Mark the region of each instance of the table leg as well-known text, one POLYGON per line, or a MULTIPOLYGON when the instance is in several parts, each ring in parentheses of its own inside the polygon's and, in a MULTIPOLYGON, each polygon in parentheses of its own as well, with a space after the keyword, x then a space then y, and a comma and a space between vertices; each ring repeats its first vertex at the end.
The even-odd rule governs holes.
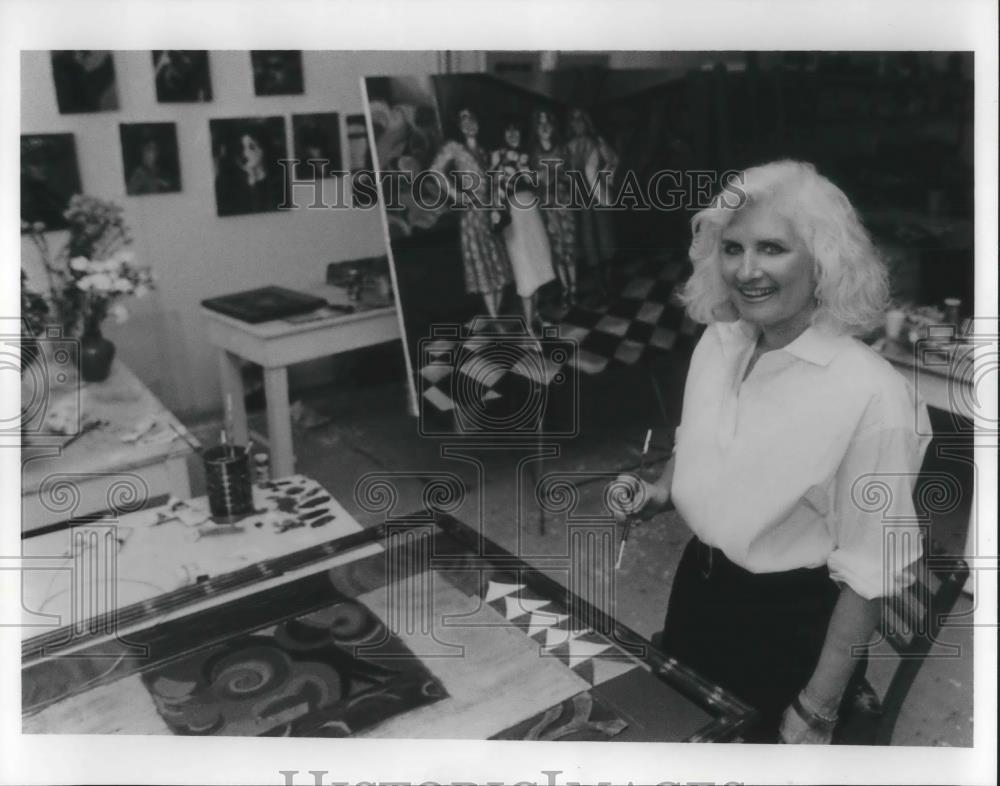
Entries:
POLYGON ((224 408, 227 400, 231 401, 232 413, 232 433, 228 436, 234 444, 245 445, 248 438, 248 430, 245 403, 245 394, 241 369, 241 359, 236 355, 224 349, 219 349, 219 358, 220 376, 224 408))
POLYGON ((268 438, 271 456, 272 477, 279 478, 294 474, 294 460, 290 409, 289 405, 286 367, 264 368, 264 380, 267 412, 268 438))

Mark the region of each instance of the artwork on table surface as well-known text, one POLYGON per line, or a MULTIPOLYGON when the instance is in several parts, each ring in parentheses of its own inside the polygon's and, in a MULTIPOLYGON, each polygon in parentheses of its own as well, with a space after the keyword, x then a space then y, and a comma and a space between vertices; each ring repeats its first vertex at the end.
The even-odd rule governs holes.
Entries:
POLYGON ((176 192, 181 190, 181 183, 176 128, 175 123, 135 123, 131 124, 120 124, 120 131, 126 191, 130 195, 143 195, 176 192))
POLYGON ((326 113, 292 114, 292 131, 294 142, 294 156, 298 161, 295 173, 296 180, 307 180, 326 176, 341 169, 340 129, 339 114, 334 112, 326 113), (310 159, 317 161, 314 166, 309 163, 310 159))
POLYGON ((208 53, 204 50, 153 50, 152 55, 157 101, 161 103, 207 102, 212 100, 212 92, 208 53))
POLYGON ((51 53, 51 57, 58 109, 61 114, 81 113, 114 110, 119 108, 115 68, 112 52, 104 50, 56 50, 51 53))
POLYGON ((144 673, 142 678, 160 715, 173 733, 192 735, 327 737, 348 737, 386 718, 444 697, 443 689, 416 659, 398 660, 393 666, 357 657, 355 648, 370 642, 379 642, 389 635, 384 624, 359 602, 344 598, 323 608, 191 654, 144 673))
POLYGON ((132 709, 103 728, 121 733, 170 733, 181 735, 330 737, 349 737, 391 718, 448 697, 443 685, 370 608, 332 588, 326 572, 322 572, 131 634, 130 640, 148 646, 148 657, 108 659, 105 646, 99 643, 68 658, 47 659, 25 666, 22 683, 22 708, 26 729, 57 733, 70 730, 67 718, 96 715, 86 703, 116 695, 132 709))
POLYGON ((302 53, 298 50, 256 50, 250 52, 253 74, 255 94, 259 96, 286 95, 295 95, 304 93, 302 53))
MULTIPOLYGON (((128 626, 127 636, 112 637, 93 624, 69 641, 68 626, 31 637, 22 646, 21 712, 23 733, 67 733, 454 739, 593 740, 625 735, 632 740, 680 741, 719 726, 713 719, 737 721, 749 711, 710 683, 643 659, 645 642, 622 626, 604 636, 587 627, 588 607, 556 581, 526 567, 491 543, 488 549, 504 567, 495 567, 482 558, 482 533, 455 520, 435 531, 435 546, 448 561, 430 569, 429 539, 393 536, 386 551, 382 533, 357 531, 328 542, 308 534, 317 521, 344 511, 315 481, 298 476, 261 485, 267 500, 262 528, 251 527, 230 555, 215 551, 223 569, 164 594, 148 590, 117 611, 117 619, 128 626), (277 538, 297 539, 302 547, 279 552, 267 544, 277 538), (303 521, 299 529, 276 528, 284 514, 303 521), (244 559, 255 552, 275 555, 255 564, 244 559), (299 576, 277 585, 266 580, 279 575, 299 576), (266 585, 242 594, 262 580, 266 585), (348 557, 331 565, 331 556, 348 557)), ((176 502, 148 512, 157 525, 130 534, 122 560, 135 566, 159 549, 170 560, 188 559, 186 524, 176 515, 176 502)), ((27 608, 54 614, 68 607, 38 601, 52 591, 40 578, 27 608)), ((101 546, 77 538, 66 561, 77 561, 101 546)), ((176 572, 176 564, 159 566, 146 580, 157 583, 176 572)))
MULTIPOLYGON (((63 214, 71 197, 82 192, 74 138, 73 133, 57 134, 34 134, 21 136, 21 220, 29 225, 41 222, 48 229, 62 229, 68 226, 63 214)), ((22 232, 28 228, 22 224, 22 232)))
POLYGON ((215 190, 218 216, 227 216, 278 210, 286 199, 286 173, 279 161, 288 157, 284 117, 274 116, 261 118, 214 119, 209 121, 215 176, 215 190))
POLYGON ((618 717, 589 691, 584 691, 563 702, 496 735, 490 739, 558 741, 600 741, 609 739, 620 733, 628 726, 627 722, 618 717))
POLYGON ((348 145, 348 162, 352 186, 352 204, 359 208, 373 208, 377 203, 377 198, 371 153, 368 137, 365 114, 353 114, 346 117, 346 125, 348 145))

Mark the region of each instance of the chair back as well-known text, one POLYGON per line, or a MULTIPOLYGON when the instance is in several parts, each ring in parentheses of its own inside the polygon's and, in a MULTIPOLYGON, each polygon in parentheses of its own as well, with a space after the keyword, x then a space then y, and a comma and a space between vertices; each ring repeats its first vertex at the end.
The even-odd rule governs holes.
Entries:
POLYGON ((940 632, 948 623, 955 605, 969 576, 969 566, 962 557, 926 553, 914 566, 916 580, 900 593, 885 599, 880 637, 870 644, 856 646, 852 654, 865 661, 880 659, 898 659, 898 664, 884 696, 879 700, 871 685, 861 677, 853 681, 841 710, 842 721, 835 736, 835 741, 841 744, 889 745, 902 707, 928 653, 935 646, 939 657, 961 657, 960 645, 940 640, 940 632), (879 647, 884 641, 890 647, 879 647))

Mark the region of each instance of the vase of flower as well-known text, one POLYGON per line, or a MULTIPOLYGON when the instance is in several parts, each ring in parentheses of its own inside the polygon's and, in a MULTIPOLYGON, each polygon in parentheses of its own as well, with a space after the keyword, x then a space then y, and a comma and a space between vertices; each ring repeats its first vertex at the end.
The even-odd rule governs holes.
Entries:
POLYGON ((63 215, 69 226, 69 239, 61 250, 54 252, 49 248, 44 224, 22 222, 22 231, 29 234, 37 248, 49 284, 47 297, 30 290, 22 270, 22 312, 34 319, 23 320, 22 333, 28 340, 54 327, 66 338, 80 336, 80 376, 87 382, 103 381, 110 375, 116 346, 102 335, 101 326, 107 317, 121 324, 128 316, 128 310, 120 300, 131 297, 141 297, 154 287, 154 278, 148 265, 138 264, 130 248, 131 238, 120 207, 112 202, 82 195, 73 195, 63 215), (47 325, 52 318, 56 325, 47 325))
POLYGON ((107 379, 110 373, 116 350, 114 343, 103 337, 100 326, 92 326, 87 328, 80 340, 80 375, 85 382, 102 382, 107 379))

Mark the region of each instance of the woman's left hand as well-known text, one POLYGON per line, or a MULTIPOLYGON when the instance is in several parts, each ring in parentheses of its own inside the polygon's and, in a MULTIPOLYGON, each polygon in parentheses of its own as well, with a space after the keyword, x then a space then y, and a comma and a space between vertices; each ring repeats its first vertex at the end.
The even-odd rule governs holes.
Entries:
POLYGON ((793 706, 789 706, 783 716, 779 731, 779 742, 790 744, 830 744, 832 740, 833 728, 819 728, 811 725, 799 715, 793 706))

